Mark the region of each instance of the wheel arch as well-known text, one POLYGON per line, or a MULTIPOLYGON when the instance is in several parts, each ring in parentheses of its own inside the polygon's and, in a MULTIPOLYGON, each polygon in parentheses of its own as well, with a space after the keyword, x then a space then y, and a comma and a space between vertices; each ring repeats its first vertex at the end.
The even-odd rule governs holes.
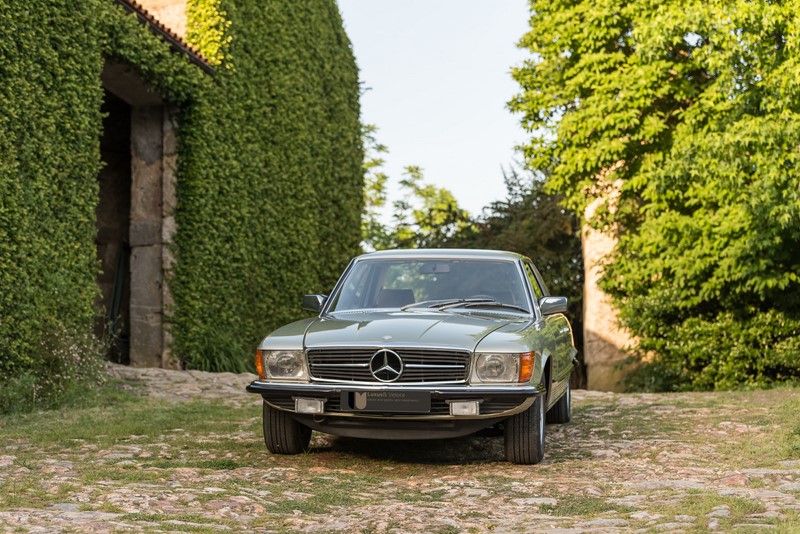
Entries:
POLYGON ((545 399, 546 403, 546 408, 548 408, 550 404, 550 396, 552 388, 552 357, 548 356, 544 356, 543 367, 543 379, 542 383, 546 389, 546 395, 545 399))

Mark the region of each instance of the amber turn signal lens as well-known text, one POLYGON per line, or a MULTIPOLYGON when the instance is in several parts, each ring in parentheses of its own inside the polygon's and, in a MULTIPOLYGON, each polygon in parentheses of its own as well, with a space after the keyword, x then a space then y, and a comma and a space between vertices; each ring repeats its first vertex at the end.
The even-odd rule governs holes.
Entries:
POLYGON ((260 379, 264 379, 265 375, 262 355, 262 351, 257 349, 255 359, 255 365, 257 373, 260 379))
POLYGON ((528 382, 531 378, 533 370, 535 359, 535 353, 529 352, 531 353, 524 353, 520 354, 520 361, 519 382, 528 382))

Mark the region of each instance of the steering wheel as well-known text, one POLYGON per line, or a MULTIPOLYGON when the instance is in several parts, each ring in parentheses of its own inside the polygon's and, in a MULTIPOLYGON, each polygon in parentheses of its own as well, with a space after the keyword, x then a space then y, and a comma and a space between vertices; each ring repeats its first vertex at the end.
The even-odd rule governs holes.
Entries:
POLYGON ((489 300, 494 301, 497 299, 496 298, 490 295, 484 294, 478 294, 467 297, 467 300, 479 299, 482 300, 489 300))

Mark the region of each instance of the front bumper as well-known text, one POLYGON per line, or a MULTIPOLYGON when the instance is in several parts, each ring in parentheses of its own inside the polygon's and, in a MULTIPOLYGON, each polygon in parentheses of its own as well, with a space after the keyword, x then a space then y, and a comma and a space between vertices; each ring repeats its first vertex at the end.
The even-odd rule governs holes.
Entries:
POLYGON ((465 385, 445 386, 416 386, 310 383, 280 383, 255 380, 246 387, 248 392, 261 394, 265 401, 276 409, 294 412, 294 398, 323 399, 327 410, 321 415, 329 416, 369 418, 393 418, 418 420, 425 419, 448 419, 455 418, 447 413, 441 413, 441 407, 446 406, 449 401, 465 401, 476 400, 492 407, 471 418, 483 418, 512 415, 520 411, 529 405, 528 400, 546 394, 546 388, 542 386, 523 385, 493 386, 469 386, 465 385), (338 409, 342 393, 366 391, 430 393, 432 404, 431 413, 410 415, 385 413, 381 414, 364 413, 338 409))
POLYGON ((467 435, 493 425, 530 407, 536 397, 547 393, 543 386, 520 385, 500 386, 469 386, 465 385, 447 386, 414 386, 311 383, 279 383, 256 380, 246 387, 248 392, 261 394, 265 402, 271 407, 291 413, 296 420, 315 430, 335 435, 362 438, 395 439, 435 439, 467 435), (367 391, 430 393, 432 410, 428 413, 384 413, 362 412, 342 407, 340 403, 343 393, 367 391), (452 416, 449 411, 448 401, 480 401, 480 415, 452 416), (324 400, 324 413, 313 415, 297 414, 294 409, 296 398, 324 400))

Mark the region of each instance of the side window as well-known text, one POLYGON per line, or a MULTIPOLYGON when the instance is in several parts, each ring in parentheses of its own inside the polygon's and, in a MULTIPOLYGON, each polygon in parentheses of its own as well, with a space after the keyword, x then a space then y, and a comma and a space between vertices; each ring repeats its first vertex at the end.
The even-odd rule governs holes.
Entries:
POLYGON ((530 264, 526 262, 525 265, 525 271, 528 278, 537 300, 541 299, 545 295, 537 280, 533 272, 530 264))

